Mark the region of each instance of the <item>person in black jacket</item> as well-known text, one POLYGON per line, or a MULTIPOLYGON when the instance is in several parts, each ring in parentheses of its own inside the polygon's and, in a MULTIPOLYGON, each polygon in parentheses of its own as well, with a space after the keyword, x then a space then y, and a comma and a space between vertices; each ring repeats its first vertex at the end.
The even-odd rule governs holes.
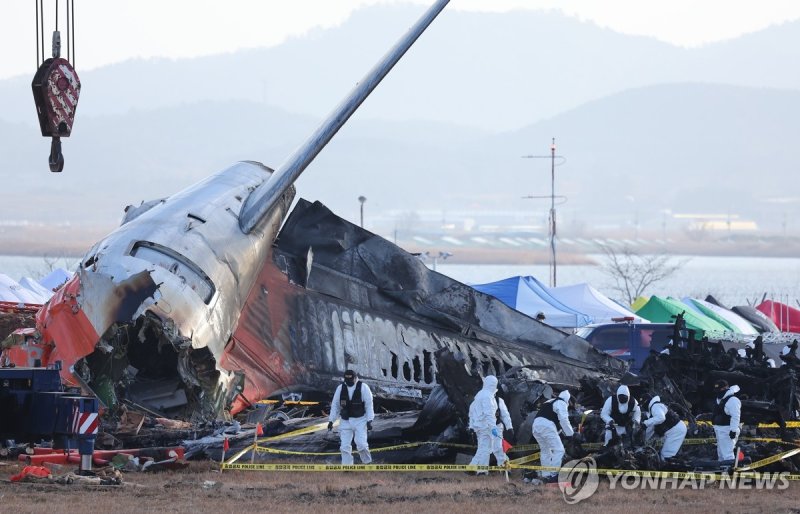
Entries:
POLYGON ((356 373, 351 370, 345 370, 343 383, 338 385, 332 400, 328 426, 328 431, 332 430, 334 422, 341 417, 340 430, 340 447, 343 465, 353 465, 352 444, 354 438, 362 464, 368 464, 372 462, 368 444, 368 431, 372 430, 372 422, 374 418, 373 397, 370 388, 364 383, 358 380, 356 373))
POLYGON ((666 459, 675 456, 679 451, 687 433, 687 427, 676 413, 661 401, 659 396, 654 396, 647 403, 650 417, 643 422, 646 428, 646 434, 645 439, 648 440, 656 436, 665 438, 664 440, 661 452, 661 458, 666 459))
POLYGON ((741 402, 739 398, 734 395, 740 391, 737 385, 729 386, 726 380, 718 380, 713 387, 716 398, 716 403, 713 415, 713 425, 717 441, 717 452, 719 461, 731 460, 735 458, 734 451, 740 432, 741 402))

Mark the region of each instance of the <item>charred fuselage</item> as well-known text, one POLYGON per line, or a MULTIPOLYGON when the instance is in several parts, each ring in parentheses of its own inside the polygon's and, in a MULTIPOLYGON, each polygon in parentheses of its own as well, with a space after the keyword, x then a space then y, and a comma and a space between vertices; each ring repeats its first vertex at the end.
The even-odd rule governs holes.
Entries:
POLYGON ((438 0, 375 66, 309 138, 274 172, 258 163, 241 162, 173 196, 128 209, 122 226, 94 246, 85 256, 76 274, 37 315, 37 327, 49 349, 48 361, 62 360, 63 379, 94 391, 109 406, 128 403, 159 414, 187 418, 213 418, 230 409, 231 413, 270 395, 329 392, 344 369, 353 367, 385 396, 418 398, 438 382, 433 353, 444 348, 463 353, 479 374, 497 373, 514 366, 527 366, 545 381, 575 385, 584 375, 622 372, 624 363, 596 351, 584 341, 537 322, 464 285, 428 270, 417 259, 381 238, 345 222, 320 205, 301 202, 277 237, 294 195, 293 182, 446 5, 447 0, 438 0))

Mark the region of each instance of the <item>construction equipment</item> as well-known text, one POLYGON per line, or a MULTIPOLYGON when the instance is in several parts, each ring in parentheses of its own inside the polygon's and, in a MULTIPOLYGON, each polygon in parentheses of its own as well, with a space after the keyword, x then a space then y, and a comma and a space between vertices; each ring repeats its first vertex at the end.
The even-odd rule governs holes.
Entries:
POLYGON ((77 448, 80 461, 80 473, 85 474, 91 471, 94 445, 100 422, 98 413, 99 401, 94 397, 76 395, 63 390, 60 377, 60 365, 49 368, 30 368, 26 367, 0 368, 0 439, 33 444, 42 440, 52 440, 54 449, 62 449, 69 455, 71 449, 77 448))

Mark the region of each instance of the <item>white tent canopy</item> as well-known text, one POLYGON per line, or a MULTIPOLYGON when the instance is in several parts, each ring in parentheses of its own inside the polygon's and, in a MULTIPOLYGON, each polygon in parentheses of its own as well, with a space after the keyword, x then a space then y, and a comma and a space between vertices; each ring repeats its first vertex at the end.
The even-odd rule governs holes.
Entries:
POLYGON ((591 319, 583 313, 575 311, 564 305, 547 293, 546 289, 533 277, 517 276, 495 282, 485 284, 471 285, 477 290, 495 297, 507 305, 533 318, 539 313, 545 314, 544 324, 560 328, 576 328, 590 323, 591 319))
POLYGON ((548 292, 562 303, 591 317, 593 323, 611 323, 613 318, 632 317, 636 323, 647 323, 647 320, 618 304, 587 283, 581 283, 573 285, 548 288, 548 292))
POLYGON ((704 308, 726 321, 737 329, 741 333, 745 335, 758 335, 758 331, 746 320, 732 311, 703 300, 695 298, 686 297, 681 300, 691 307, 697 310, 704 315, 709 314, 703 311, 704 308))
POLYGON ((22 277, 19 281, 20 285, 33 293, 37 295, 37 297, 41 299, 39 303, 43 303, 50 299, 54 295, 53 291, 43 286, 35 280, 29 277, 22 277))
POLYGON ((37 293, 26 288, 11 278, 4 274, 0 274, 0 301, 35 304, 43 304, 46 300, 37 293))
POLYGON ((59 287, 72 278, 73 274, 63 268, 56 268, 43 278, 39 280, 39 284, 51 291, 59 287))

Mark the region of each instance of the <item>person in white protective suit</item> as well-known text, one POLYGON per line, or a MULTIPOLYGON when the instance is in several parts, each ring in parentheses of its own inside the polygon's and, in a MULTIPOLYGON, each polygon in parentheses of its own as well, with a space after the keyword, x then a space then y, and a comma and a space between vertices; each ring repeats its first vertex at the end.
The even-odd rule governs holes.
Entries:
MULTIPOLYGON (((475 432, 477 441, 477 450, 469 465, 489 466, 490 453, 494 453, 498 465, 503 465, 507 458, 502 449, 502 431, 497 428, 497 418, 498 404, 496 397, 498 379, 494 376, 490 375, 483 378, 483 387, 476 395, 469 408, 469 428, 475 432), (494 439, 498 439, 498 443, 496 445, 494 439)), ((477 471, 478 475, 487 475, 488 471, 477 471)))
POLYGON ((615 394, 606 399, 600 414, 601 418, 606 424, 605 437, 604 444, 607 445, 612 438, 612 428, 615 427, 616 433, 619 437, 627 434, 629 429, 634 433, 638 431, 641 420, 641 409, 636 399, 632 398, 628 387, 624 385, 620 385, 615 394))
POLYGON ((676 413, 661 401, 659 396, 654 396, 648 403, 649 418, 644 421, 646 429, 645 439, 648 440, 656 436, 664 438, 661 454, 662 459, 673 457, 677 454, 681 447, 687 433, 687 427, 676 413))
POLYGON ((496 421, 496 427, 499 437, 492 437, 492 452, 495 456, 502 455, 503 459, 497 459, 497 466, 502 466, 508 459, 503 447, 503 441, 507 434, 508 440, 513 440, 513 427, 511 417, 505 402, 502 396, 499 393, 496 397, 498 408, 495 415, 496 421))
POLYGON ((729 386, 725 380, 718 380, 713 387, 716 398, 716 404, 713 416, 713 426, 716 436, 718 461, 735 460, 734 450, 740 433, 741 401, 735 395, 740 389, 738 385, 729 386))
MULTIPOLYGON (((565 454, 565 449, 558 433, 560 429, 566 437, 578 436, 569 423, 568 410, 570 395, 569 391, 564 390, 555 398, 544 403, 537 413, 532 426, 532 432, 533 436, 540 447, 542 466, 547 467, 560 468, 565 454)), ((543 471, 540 476, 546 481, 557 480, 558 471, 543 471)))
POLYGON ((782 362, 781 366, 793 366, 797 367, 800 362, 797 355, 798 346, 798 342, 796 339, 789 345, 784 346, 781 352, 780 359, 784 362, 782 362))
POLYGON ((368 431, 372 431, 372 422, 374 418, 373 397, 370 388, 364 383, 359 380, 355 372, 347 369, 344 374, 344 380, 342 384, 338 385, 332 400, 328 426, 328 431, 332 430, 334 422, 341 417, 341 422, 339 427, 340 437, 340 448, 342 459, 342 465, 350 465, 354 463, 352 453, 352 443, 354 439, 362 464, 368 464, 372 462, 368 444, 368 431))

